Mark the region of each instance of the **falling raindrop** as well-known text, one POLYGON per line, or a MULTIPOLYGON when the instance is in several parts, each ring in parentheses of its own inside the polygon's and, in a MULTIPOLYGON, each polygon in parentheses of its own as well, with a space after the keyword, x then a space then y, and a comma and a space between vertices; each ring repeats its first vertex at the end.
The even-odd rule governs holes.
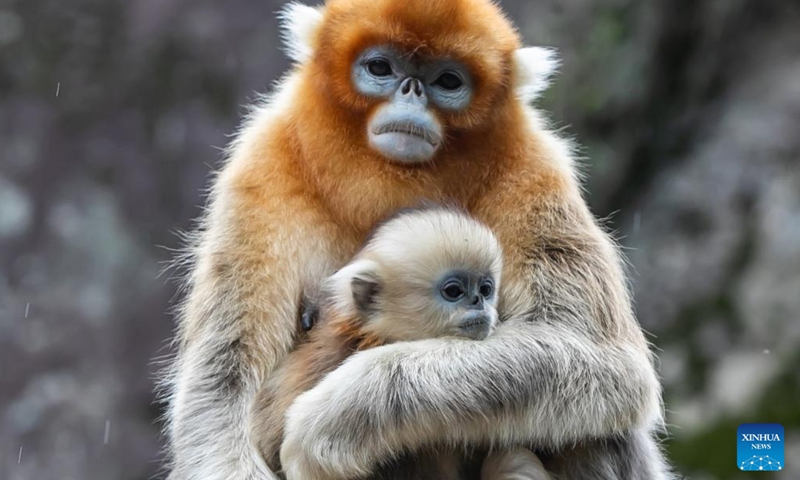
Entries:
POLYGON ((60 82, 58 82, 57 85, 56 92, 55 96, 57 97, 59 96, 60 88, 60 82))
POLYGON ((24 315, 27 320, 29 313, 29 311, 30 303, 27 303, 26 306, 25 311, 25 315, 24 315))
POLYGON ((104 444, 108 444, 110 433, 111 424, 110 420, 106 420, 105 424, 104 443, 104 444))
POLYGON ((21 462, 21 459, 23 450, 23 446, 20 446, 19 450, 18 459, 18 464, 22 463, 21 462))

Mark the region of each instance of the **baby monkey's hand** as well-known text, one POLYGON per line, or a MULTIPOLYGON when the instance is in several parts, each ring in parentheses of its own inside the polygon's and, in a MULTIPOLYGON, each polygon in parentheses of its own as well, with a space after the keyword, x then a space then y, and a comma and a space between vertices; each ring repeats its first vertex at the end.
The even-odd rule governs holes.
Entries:
POLYGON ((309 298, 305 298, 302 305, 301 320, 301 327, 304 332, 310 331, 317 322, 319 315, 319 303, 309 298))

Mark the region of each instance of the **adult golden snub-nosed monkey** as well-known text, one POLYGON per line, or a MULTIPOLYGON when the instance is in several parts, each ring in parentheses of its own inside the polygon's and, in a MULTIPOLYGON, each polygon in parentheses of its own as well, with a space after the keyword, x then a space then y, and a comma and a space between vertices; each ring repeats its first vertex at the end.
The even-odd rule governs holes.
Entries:
POLYGON ((428 445, 481 448, 526 445, 536 451, 556 478, 670 478, 652 433, 662 422, 660 387, 648 346, 634 316, 617 246, 596 222, 583 199, 569 145, 548 128, 530 103, 545 86, 555 63, 549 50, 522 47, 519 35, 493 2, 486 0, 331 0, 321 7, 287 6, 283 15, 289 52, 296 64, 274 93, 255 108, 230 147, 226 164, 214 181, 205 215, 191 245, 187 295, 179 316, 178 353, 169 377, 168 430, 172 479, 274 479, 258 451, 253 406, 256 395, 299 338, 300 300, 353 257, 375 224, 395 211, 424 199, 459 205, 494 231, 504 252, 503 287, 499 301, 500 324, 491 336, 479 343, 437 338, 386 345, 358 352, 297 399, 288 413, 280 459, 289 479, 355 478, 369 474, 385 461, 428 445))

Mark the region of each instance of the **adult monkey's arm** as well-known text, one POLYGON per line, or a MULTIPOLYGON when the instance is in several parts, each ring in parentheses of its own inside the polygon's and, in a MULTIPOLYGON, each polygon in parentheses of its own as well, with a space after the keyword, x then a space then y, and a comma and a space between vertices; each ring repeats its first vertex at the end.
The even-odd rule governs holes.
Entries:
POLYGON ((250 412, 255 394, 278 362, 292 346, 297 328, 299 304, 305 279, 324 275, 334 268, 325 218, 302 196, 292 194, 293 186, 288 177, 276 174, 254 177, 247 170, 254 162, 245 150, 246 163, 234 157, 215 183, 206 217, 188 256, 191 269, 187 287, 187 296, 179 315, 178 354, 167 379, 169 390, 168 430, 171 480, 240 480, 277 478, 267 468, 254 444, 250 412))
POLYGON ((507 241, 506 261, 512 264, 503 286, 508 320, 486 341, 432 340, 386 346, 355 355, 313 389, 300 397, 289 412, 282 461, 290 479, 350 478, 368 473, 376 464, 401 452, 436 443, 511 445, 522 441, 557 448, 579 441, 610 436, 653 425, 660 420, 660 388, 645 340, 633 316, 617 249, 594 222, 584 205, 568 195, 573 201, 510 215, 498 230, 525 233, 507 241), (515 218, 527 223, 513 226, 515 218))

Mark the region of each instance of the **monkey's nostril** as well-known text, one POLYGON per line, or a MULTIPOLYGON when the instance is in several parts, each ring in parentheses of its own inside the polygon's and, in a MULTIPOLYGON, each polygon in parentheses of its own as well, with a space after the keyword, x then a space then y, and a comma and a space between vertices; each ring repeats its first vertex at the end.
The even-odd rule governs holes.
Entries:
POLYGON ((415 79, 414 80, 414 89, 415 93, 417 96, 421 96, 423 92, 422 89, 422 84, 419 80, 415 79))
POLYGON ((403 95, 408 95, 413 92, 414 96, 418 97, 422 97, 424 94, 424 87, 421 81, 417 78, 409 77, 402 82, 400 86, 400 93, 403 95))

